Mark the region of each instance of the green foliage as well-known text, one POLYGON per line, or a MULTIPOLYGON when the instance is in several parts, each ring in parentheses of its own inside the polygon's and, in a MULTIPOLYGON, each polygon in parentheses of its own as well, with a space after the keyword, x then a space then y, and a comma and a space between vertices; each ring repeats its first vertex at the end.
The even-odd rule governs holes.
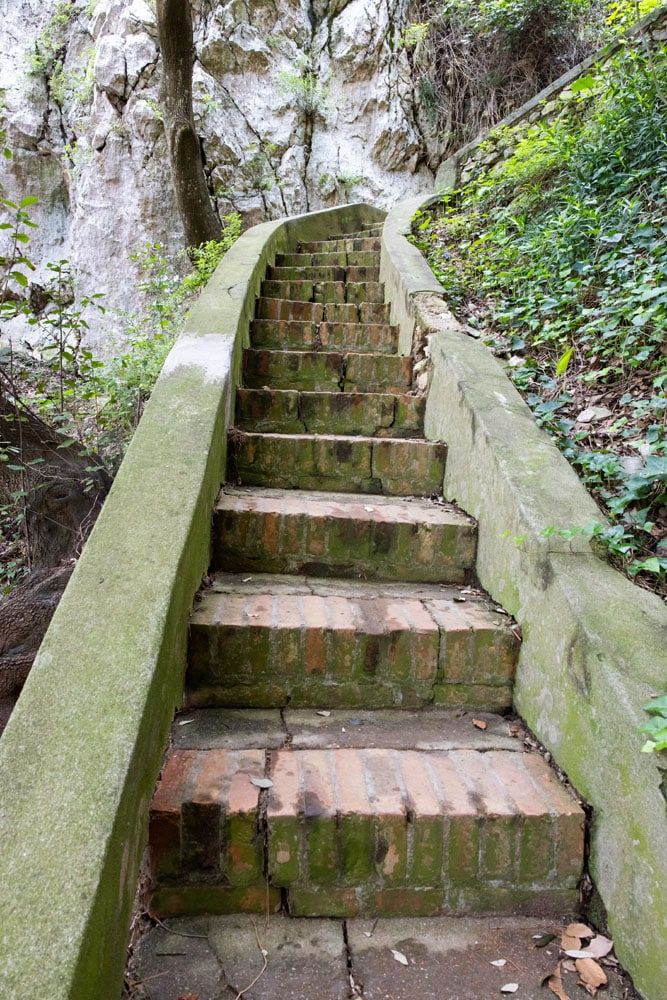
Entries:
POLYGON ((652 700, 644 707, 644 711, 648 713, 650 717, 649 721, 640 727, 640 731, 649 737, 642 748, 642 752, 649 753, 667 750, 667 694, 652 700))
POLYGON ((293 103, 295 107, 299 109, 308 117, 313 117, 326 111, 328 95, 328 90, 318 79, 315 73, 307 69, 298 71, 292 70, 282 71, 279 75, 279 84, 283 92, 293 103))
POLYGON ((548 14, 558 31, 565 31, 572 19, 587 11, 593 4, 595 0, 477 0, 471 4, 470 0, 446 0, 442 5, 442 16, 458 19, 470 30, 481 36, 499 32, 509 35, 521 33, 537 19, 548 14))
POLYGON ((405 48, 410 49, 414 48, 426 39, 431 26, 429 21, 421 21, 417 22, 409 23, 403 30, 400 37, 400 45, 405 48))
POLYGON ((664 510, 667 499, 667 446, 665 430, 667 370, 664 351, 667 305, 667 49, 649 59, 645 53, 627 49, 596 74, 546 121, 517 127, 512 155, 485 169, 465 187, 445 198, 442 219, 417 218, 417 241, 465 322, 481 329, 489 346, 510 360, 509 372, 539 421, 551 435, 611 517, 612 525, 592 527, 592 534, 631 575, 665 581, 667 574, 664 510), (591 419, 578 419, 592 402, 604 405, 591 419))
MULTIPOLYGON (((84 341, 92 316, 103 309, 100 295, 78 296, 72 269, 67 259, 47 264, 49 279, 40 292, 45 306, 34 312, 27 291, 33 266, 25 251, 34 225, 29 212, 38 199, 28 196, 18 204, 0 199, 5 218, 0 225, 11 241, 0 276, 0 321, 22 315, 42 333, 38 347, 18 354, 9 346, 0 349, 0 382, 21 407, 30 409, 62 434, 63 445, 75 441, 80 449, 112 470, 117 467, 184 319, 187 306, 206 283, 241 231, 241 218, 236 212, 224 218, 221 238, 191 250, 187 273, 182 276, 185 252, 169 259, 160 244, 152 244, 133 255, 140 275, 139 287, 146 297, 146 306, 142 314, 126 317, 122 350, 108 361, 97 358, 84 341)), ((6 593, 25 574, 27 546, 23 541, 26 519, 24 486, 15 491, 11 505, 0 508, 0 539, 3 543, 0 593, 6 593)), ((26 469, 23 457, 0 442, 0 461, 23 479, 26 469)))
POLYGON ((65 45, 65 38, 67 29, 76 15, 76 8, 72 0, 57 0, 54 10, 37 37, 34 48, 29 59, 29 72, 34 75, 50 78, 57 67, 62 67, 65 45))

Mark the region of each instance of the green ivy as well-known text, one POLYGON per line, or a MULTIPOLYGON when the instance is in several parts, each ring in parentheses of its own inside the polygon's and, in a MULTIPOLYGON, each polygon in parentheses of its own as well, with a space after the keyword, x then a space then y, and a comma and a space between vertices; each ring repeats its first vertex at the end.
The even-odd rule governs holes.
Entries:
POLYGON ((667 310, 667 48, 652 55, 628 49, 572 87, 547 120, 520 125, 508 134, 492 136, 484 152, 508 147, 512 154, 485 168, 460 190, 445 196, 438 216, 421 215, 415 220, 416 240, 445 289, 455 311, 495 352, 507 358, 509 373, 542 426, 549 432, 608 513, 611 526, 598 525, 591 531, 631 576, 667 580, 667 544, 664 537, 667 496, 667 445, 665 435, 667 366, 664 348, 667 310), (593 396, 610 404, 602 443, 595 433, 596 424, 576 419, 593 396))

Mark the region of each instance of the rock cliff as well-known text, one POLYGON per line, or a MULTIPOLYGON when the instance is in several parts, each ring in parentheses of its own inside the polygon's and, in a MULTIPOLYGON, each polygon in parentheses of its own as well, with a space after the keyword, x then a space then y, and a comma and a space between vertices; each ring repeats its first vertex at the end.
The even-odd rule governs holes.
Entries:
MULTIPOLYGON (((383 206, 428 188, 434 179, 427 165, 427 140, 419 123, 408 53, 400 44, 408 0, 234 0, 224 3, 195 0, 196 54, 194 69, 195 108, 210 189, 220 215, 238 209, 247 224, 362 198, 383 206)), ((182 235, 173 200, 159 97, 161 71, 154 10, 146 0, 93 0, 74 4, 65 0, 1 0, 0 44, 4 57, 0 66, 0 124, 14 153, 1 178, 8 197, 32 193, 40 196, 32 255, 43 270, 46 261, 66 257, 73 262, 80 293, 105 292, 108 311, 96 333, 107 342, 120 327, 117 310, 133 310, 138 303, 137 272, 129 254, 147 243, 162 242, 169 253, 179 248, 182 235)))

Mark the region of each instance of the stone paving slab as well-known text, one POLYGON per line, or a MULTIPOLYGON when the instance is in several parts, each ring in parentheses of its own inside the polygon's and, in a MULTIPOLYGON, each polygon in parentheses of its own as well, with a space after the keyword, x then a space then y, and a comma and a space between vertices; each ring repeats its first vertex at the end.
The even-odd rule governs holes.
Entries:
MULTIPOLYGON (((534 948, 533 935, 547 932, 560 933, 563 925, 530 918, 444 918, 421 919, 353 920, 347 924, 354 980, 364 1000, 489 1000, 506 996, 500 991, 503 985, 516 982, 520 988, 512 995, 518 1000, 545 1000, 554 996, 540 985, 544 977, 554 970, 558 956, 558 947, 534 948), (401 952, 409 960, 406 967, 393 958, 391 948, 401 952), (505 958, 507 964, 501 968, 493 967, 490 962, 505 958)), ((623 1000, 624 990, 620 977, 610 974, 610 986, 601 995, 607 1000, 623 1000)), ((588 995, 575 985, 576 975, 564 975, 567 995, 577 1000, 588 995)))
POLYGON ((474 713, 474 719, 488 723, 484 732, 472 725, 473 714, 431 710, 418 711, 394 710, 352 711, 333 711, 328 715, 321 715, 311 710, 288 710, 284 712, 286 728, 294 749, 355 748, 388 748, 425 751, 468 749, 490 750, 495 749, 518 751, 523 749, 521 741, 510 736, 508 722, 496 714, 474 713))
POLYGON ((257 940, 267 952, 267 968, 255 986, 243 994, 245 1000, 345 1000, 349 995, 347 956, 342 923, 338 921, 318 920, 298 921, 283 917, 272 917, 268 929, 262 917, 231 916, 170 921, 169 925, 176 930, 204 935, 200 938, 181 937, 157 926, 139 942, 132 964, 133 979, 143 981, 146 992, 141 993, 138 986, 130 997, 154 1000, 176 1000, 189 995, 198 1000, 231 1000, 262 971, 263 959, 257 940))
MULTIPOLYGON (((500 987, 511 982, 518 983, 517 1000, 545 1000, 553 995, 539 984, 555 968, 558 952, 556 947, 534 948, 533 934, 560 933, 565 922, 510 917, 353 920, 346 924, 353 988, 348 977, 348 952, 343 921, 272 917, 268 929, 264 919, 238 916, 169 920, 170 929, 202 937, 184 937, 157 926, 138 942, 129 970, 129 980, 135 983, 128 1000, 174 1000, 189 995, 201 1000, 232 1000, 263 968, 254 928, 267 955, 267 969, 256 985, 244 995, 245 1000, 348 1000, 352 995, 367 1000, 493 1000, 504 996, 500 987), (409 963, 405 967, 392 957, 392 948, 404 954, 409 963), (507 964, 499 969, 489 963, 504 958, 507 964)), ((599 996, 611 1000, 637 997, 631 989, 627 995, 621 974, 608 967, 609 985, 599 996)), ((576 975, 563 972, 566 993, 574 1000, 588 997, 576 984, 576 975)))
POLYGON ((463 749, 523 751, 522 740, 510 736, 510 722, 496 714, 456 712, 434 709, 418 711, 396 710, 333 710, 323 714, 315 710, 293 710, 201 709, 194 712, 183 712, 176 719, 172 728, 172 739, 175 749, 277 749, 288 743, 295 749, 362 748, 387 748, 429 751, 463 749), (473 718, 478 722, 486 722, 487 730, 481 730, 473 724, 473 718))

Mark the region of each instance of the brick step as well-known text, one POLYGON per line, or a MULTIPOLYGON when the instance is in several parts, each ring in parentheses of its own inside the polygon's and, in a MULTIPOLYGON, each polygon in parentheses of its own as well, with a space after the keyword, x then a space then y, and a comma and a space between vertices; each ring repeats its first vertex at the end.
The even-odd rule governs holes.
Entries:
POLYGON ((368 251, 338 250, 329 252, 296 253, 278 254, 275 259, 275 266, 296 268, 307 267, 340 267, 345 268, 349 266, 380 268, 380 251, 368 251))
POLYGON ((236 425, 242 429, 256 432, 285 434, 332 433, 340 435, 422 438, 425 398, 404 394, 345 392, 301 392, 297 390, 251 389, 240 388, 236 395, 236 425))
POLYGON ((380 494, 395 496, 428 496, 441 495, 447 447, 443 444, 414 439, 359 437, 336 435, 287 435, 250 433, 234 429, 230 434, 229 462, 230 468, 229 481, 239 485, 297 489, 380 494))
POLYGON ((324 322, 316 323, 293 320, 289 321, 258 319, 251 323, 251 345, 255 348, 263 349, 308 350, 320 350, 329 348, 353 350, 358 352, 395 354, 398 348, 399 328, 385 323, 340 323, 324 322))
POLYGON ((275 266, 267 268, 267 280, 274 281, 286 281, 290 282, 301 281, 330 284, 335 283, 379 283, 379 266, 329 266, 315 265, 313 266, 275 266))
POLYGON ((329 494, 225 487, 214 510, 212 569, 236 572, 285 573, 363 579, 453 583, 463 583, 471 577, 475 562, 477 532, 475 522, 451 505, 350 494, 329 494))
POLYGON ((334 281, 330 280, 318 281, 297 279, 293 280, 276 280, 264 279, 261 286, 261 297, 311 302, 360 304, 361 303, 384 303, 384 285, 377 281, 369 281, 355 282, 342 280, 334 281))
POLYGON ((187 677, 187 701, 190 706, 355 708, 419 707, 430 704, 497 711, 511 707, 512 685, 519 643, 510 618, 497 612, 483 595, 469 591, 462 602, 459 590, 426 584, 392 584, 253 574, 251 578, 219 573, 194 609, 191 619, 187 677))
POLYGON ((312 302, 297 300, 270 298, 258 298, 256 315, 258 319, 304 321, 314 323, 328 322, 339 323, 385 324, 390 322, 390 306, 382 302, 375 303, 367 302, 356 303, 312 302))
MULTIPOLYGON (((321 746, 262 748, 175 749, 169 756, 151 808, 149 844, 154 889, 150 909, 157 915, 276 910, 282 901, 292 916, 430 916, 438 914, 503 913, 557 916, 575 907, 582 868, 585 817, 579 805, 539 756, 492 745, 481 752, 475 744, 454 749, 409 749, 321 746), (252 782, 265 777, 273 784, 263 791, 252 782)), ((419 742, 420 722, 413 718, 415 736, 419 742)))
POLYGON ((373 353, 309 351, 275 351, 251 348, 243 351, 243 381, 246 388, 302 389, 312 391, 404 392, 410 388, 412 380, 412 359, 408 357, 373 353))
POLYGON ((304 254, 372 252, 381 253, 381 237, 356 237, 336 238, 324 241, 306 242, 299 244, 299 252, 304 254))

